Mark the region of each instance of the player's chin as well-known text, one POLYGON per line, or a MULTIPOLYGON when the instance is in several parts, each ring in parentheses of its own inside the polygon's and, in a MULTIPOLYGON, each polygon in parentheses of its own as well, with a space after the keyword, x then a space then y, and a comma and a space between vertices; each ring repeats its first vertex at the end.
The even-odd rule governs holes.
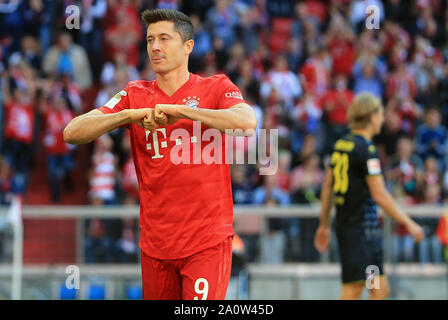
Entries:
POLYGON ((169 71, 169 67, 166 65, 162 63, 152 63, 152 67, 154 71, 154 72, 159 73, 163 73, 169 71))

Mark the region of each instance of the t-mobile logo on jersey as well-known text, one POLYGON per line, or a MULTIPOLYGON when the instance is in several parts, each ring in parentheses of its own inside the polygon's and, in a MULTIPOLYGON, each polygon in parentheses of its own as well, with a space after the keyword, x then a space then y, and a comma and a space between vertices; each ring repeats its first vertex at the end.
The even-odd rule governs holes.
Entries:
POLYGON ((258 129, 254 135, 250 136, 250 134, 241 130, 225 130, 225 136, 218 130, 210 128, 203 131, 201 129, 201 122, 197 121, 193 121, 193 127, 192 134, 187 130, 182 128, 178 128, 172 131, 169 138, 167 136, 166 128, 158 128, 151 133, 150 131, 145 131, 146 142, 146 150, 150 150, 154 152, 152 159, 160 159, 164 157, 160 150, 168 147, 168 140, 174 142, 170 149, 170 160, 174 165, 185 164, 251 164, 258 165, 261 175, 273 175, 277 172, 278 166, 278 129, 258 129))
MULTIPOLYGON (((149 150, 155 149, 154 150, 155 155, 151 159, 156 159, 163 158, 163 155, 160 154, 160 148, 167 148, 167 141, 161 141, 160 143, 160 147, 159 149, 159 144, 158 133, 161 132, 164 140, 165 139, 167 138, 166 133, 166 128, 159 128, 161 129, 156 129, 152 134, 152 136, 153 144, 149 143, 146 144, 146 149, 149 150)), ((146 139, 147 142, 151 132, 149 131, 145 131, 146 139)))

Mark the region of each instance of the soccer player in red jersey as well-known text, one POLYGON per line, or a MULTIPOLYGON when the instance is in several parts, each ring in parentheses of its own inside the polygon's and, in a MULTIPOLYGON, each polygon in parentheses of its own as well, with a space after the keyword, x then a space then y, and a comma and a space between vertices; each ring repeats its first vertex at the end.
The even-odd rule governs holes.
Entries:
POLYGON ((130 131, 132 152, 140 187, 140 215, 143 294, 143 299, 224 299, 230 277, 233 229, 233 209, 229 165, 221 162, 199 161, 196 156, 210 147, 213 139, 215 156, 225 153, 224 131, 229 130, 239 130, 249 136, 255 132, 256 118, 253 109, 244 101, 238 88, 224 74, 205 78, 188 72, 188 58, 193 49, 193 28, 189 17, 176 10, 158 9, 144 11, 141 18, 147 25, 147 50, 150 61, 158 79, 152 81, 132 81, 109 101, 106 105, 73 119, 64 130, 64 140, 73 144, 88 143, 119 126, 126 125, 130 131), (182 158, 186 161, 179 164, 171 160, 180 148, 193 151, 182 158), (202 136, 203 131, 214 129, 220 139, 202 136), (178 133, 188 132, 188 139, 178 133), (200 122, 198 133, 196 120, 200 122))

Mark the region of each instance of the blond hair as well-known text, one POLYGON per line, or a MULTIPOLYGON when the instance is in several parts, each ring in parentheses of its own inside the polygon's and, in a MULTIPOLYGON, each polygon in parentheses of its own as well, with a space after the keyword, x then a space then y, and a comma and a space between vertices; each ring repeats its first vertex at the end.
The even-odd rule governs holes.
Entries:
POLYGON ((370 121, 370 116, 375 113, 379 111, 383 108, 381 100, 370 93, 364 92, 356 95, 348 111, 348 117, 349 127, 352 129, 360 129, 364 128, 369 125, 370 121))

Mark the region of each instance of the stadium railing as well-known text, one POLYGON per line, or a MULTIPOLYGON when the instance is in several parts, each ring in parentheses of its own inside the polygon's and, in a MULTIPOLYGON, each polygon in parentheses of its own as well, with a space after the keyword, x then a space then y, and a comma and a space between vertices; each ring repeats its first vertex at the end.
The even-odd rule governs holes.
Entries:
MULTIPOLYGON (((131 292, 133 287, 140 285, 140 270, 139 263, 127 264, 85 264, 84 257, 85 219, 139 218, 139 206, 23 206, 23 217, 26 221, 48 219, 73 219, 76 223, 76 260, 69 264, 78 266, 80 271, 80 290, 76 291, 75 299, 103 298, 110 299, 121 299, 132 298, 125 292, 131 292), (103 286, 103 293, 97 288, 103 286)), ((268 263, 261 257, 247 264, 242 274, 248 275, 239 279, 248 281, 247 285, 236 284, 237 289, 230 299, 246 298, 253 299, 336 299, 340 288, 339 274, 340 270, 339 263, 331 260, 328 254, 319 257, 319 261, 308 263, 300 261, 286 261, 282 264, 268 263)), ((390 279, 392 290, 391 298, 400 299, 447 299, 448 278, 447 266, 443 264, 427 263, 398 263, 394 257, 394 238, 395 222, 379 212, 383 220, 384 232, 386 271, 390 279)), ((256 234, 259 247, 263 245, 262 239, 270 236, 269 219, 273 218, 290 219, 294 218, 318 220, 319 214, 319 205, 311 206, 266 207, 262 206, 235 206, 235 232, 241 235, 256 234)), ((68 275, 66 272, 68 264, 25 263, 22 272, 22 299, 64 299, 63 288, 68 275)), ((412 217, 425 218, 440 218, 447 208, 431 206, 412 206, 403 209, 412 217)), ((10 294, 12 267, 11 261, 4 261, 0 266, 0 298, 9 299, 10 294)), ((8 213, 9 207, 0 207, 0 217, 4 218, 8 213)), ((314 226, 311 230, 300 230, 310 234, 306 237, 311 240, 315 230, 314 226)))

